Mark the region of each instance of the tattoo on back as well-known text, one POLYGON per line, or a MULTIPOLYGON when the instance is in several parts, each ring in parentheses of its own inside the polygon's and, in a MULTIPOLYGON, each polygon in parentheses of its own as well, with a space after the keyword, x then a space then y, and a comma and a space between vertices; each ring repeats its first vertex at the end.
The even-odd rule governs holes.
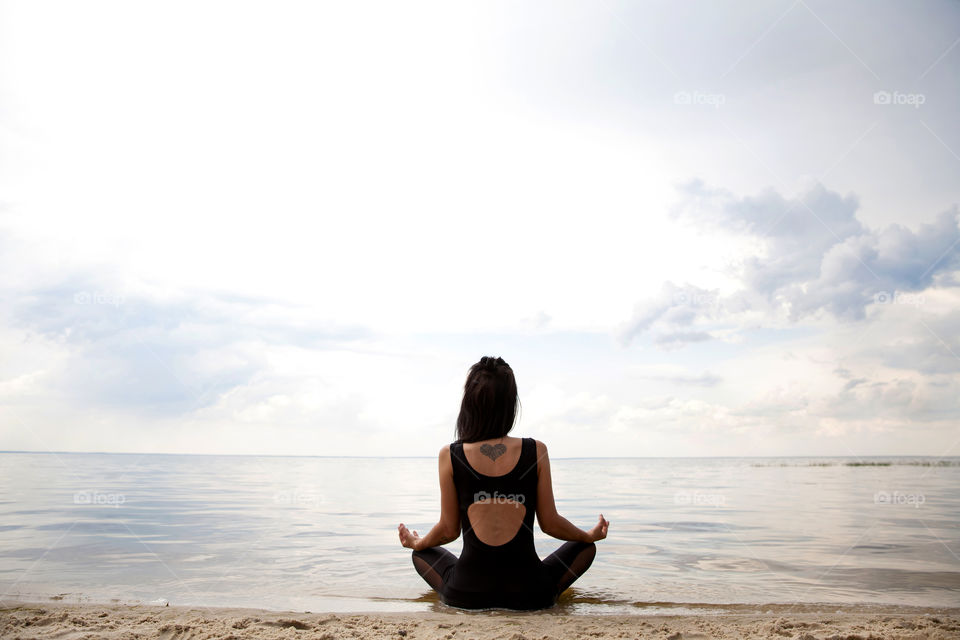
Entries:
POLYGON ((507 448, 503 443, 499 443, 494 445, 485 444, 481 446, 480 451, 484 455, 495 461, 500 456, 507 452, 507 448))

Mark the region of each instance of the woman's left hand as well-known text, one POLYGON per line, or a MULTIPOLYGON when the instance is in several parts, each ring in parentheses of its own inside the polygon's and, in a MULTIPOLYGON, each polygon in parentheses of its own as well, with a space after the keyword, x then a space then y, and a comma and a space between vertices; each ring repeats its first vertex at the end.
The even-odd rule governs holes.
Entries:
POLYGON ((411 532, 402 522, 398 527, 400 541, 402 546, 408 548, 416 550, 420 539, 419 533, 415 530, 411 532))

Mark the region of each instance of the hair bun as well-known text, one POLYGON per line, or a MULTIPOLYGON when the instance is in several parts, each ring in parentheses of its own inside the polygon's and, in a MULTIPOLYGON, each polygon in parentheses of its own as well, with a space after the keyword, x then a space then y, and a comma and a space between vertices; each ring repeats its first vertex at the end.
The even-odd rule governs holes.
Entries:
POLYGON ((500 357, 493 357, 483 356, 478 364, 480 369, 492 372, 496 372, 497 366, 510 366, 500 357))

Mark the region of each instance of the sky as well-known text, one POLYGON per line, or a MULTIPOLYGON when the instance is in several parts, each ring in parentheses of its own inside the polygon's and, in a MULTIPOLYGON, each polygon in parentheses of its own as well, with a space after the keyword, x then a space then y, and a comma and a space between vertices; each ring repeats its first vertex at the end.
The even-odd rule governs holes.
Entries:
POLYGON ((554 456, 960 455, 960 4, 940 1, 583 2, 114 2, 0 1, 0 450, 299 455, 431 456, 452 439, 466 370, 483 355, 502 356, 515 370, 523 409, 513 434, 541 438, 554 456))

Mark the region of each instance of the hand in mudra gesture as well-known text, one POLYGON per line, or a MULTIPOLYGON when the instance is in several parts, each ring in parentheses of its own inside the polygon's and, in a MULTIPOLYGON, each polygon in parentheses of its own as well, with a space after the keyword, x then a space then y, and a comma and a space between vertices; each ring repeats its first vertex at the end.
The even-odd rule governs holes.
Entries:
POLYGON ((600 514, 598 522, 589 532, 592 543, 606 538, 609 525, 609 521, 603 518, 602 514, 600 514))
POLYGON ((416 550, 420 537, 416 530, 410 531, 402 522, 398 527, 399 536, 401 544, 404 547, 416 550))

